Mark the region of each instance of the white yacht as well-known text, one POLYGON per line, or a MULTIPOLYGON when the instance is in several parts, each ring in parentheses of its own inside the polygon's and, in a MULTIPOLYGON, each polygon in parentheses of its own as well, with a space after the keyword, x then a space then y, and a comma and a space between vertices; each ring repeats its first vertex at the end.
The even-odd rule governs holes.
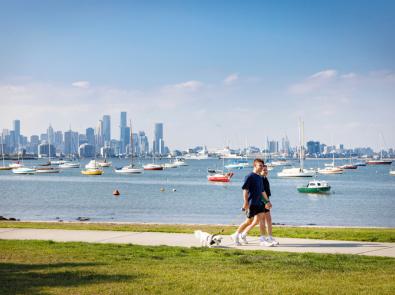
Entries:
MULTIPOLYGON (((139 167, 133 163, 133 148, 131 150, 131 160, 129 165, 119 168, 114 169, 115 173, 134 174, 139 174, 143 173, 144 169, 141 167, 139 167)), ((131 120, 130 122, 130 147, 133 147, 133 139, 132 127, 131 120)))
POLYGON ((20 168, 16 168, 12 169, 12 172, 15 174, 32 174, 36 173, 36 169, 25 167, 18 167, 20 168))
POLYGON ((333 167, 329 166, 322 169, 318 169, 318 173, 323 174, 341 174, 343 173, 343 169, 339 167, 333 167))
POLYGON ((59 167, 63 169, 74 168, 80 168, 80 163, 76 162, 64 162, 64 163, 59 165, 59 167))
POLYGON ((301 120, 299 123, 299 155, 300 167, 298 168, 285 168, 280 172, 277 175, 280 177, 312 177, 316 174, 315 170, 311 169, 305 169, 304 166, 304 124, 301 120))

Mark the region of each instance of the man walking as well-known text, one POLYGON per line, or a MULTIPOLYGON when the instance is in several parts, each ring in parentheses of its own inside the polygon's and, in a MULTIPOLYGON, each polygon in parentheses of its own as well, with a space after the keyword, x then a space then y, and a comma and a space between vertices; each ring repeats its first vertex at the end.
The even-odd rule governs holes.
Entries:
MULTIPOLYGON (((264 212, 263 217, 259 224, 261 233, 265 233, 267 228, 267 232, 268 234, 266 239, 263 235, 260 239, 261 243, 262 244, 268 246, 275 246, 279 244, 279 242, 275 240, 272 236, 272 220, 271 215, 270 208, 264 208, 264 212)), ((262 171, 262 178, 264 190, 265 191, 268 198, 270 199, 271 194, 269 181, 267 177, 268 175, 268 167, 264 164, 262 171)))
MULTIPOLYGON (((270 202, 264 190, 263 183, 261 175, 263 168, 264 164, 263 160, 259 159, 255 159, 253 163, 253 171, 246 176, 244 183, 242 187, 243 191, 243 197, 244 201, 243 205, 243 209, 246 213, 246 220, 240 225, 235 233, 231 237, 234 241, 236 245, 241 245, 240 238, 243 242, 247 243, 246 236, 249 230, 259 223, 263 220, 263 213, 265 208, 271 208, 270 202)), ((263 236, 265 232, 261 232, 261 236, 263 236)))

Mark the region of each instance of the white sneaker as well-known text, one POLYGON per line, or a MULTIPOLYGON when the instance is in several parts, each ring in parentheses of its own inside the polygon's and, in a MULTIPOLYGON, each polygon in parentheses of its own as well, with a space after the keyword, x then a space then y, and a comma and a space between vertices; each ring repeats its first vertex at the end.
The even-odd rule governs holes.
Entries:
POLYGON ((260 243, 261 246, 269 247, 273 247, 274 246, 273 243, 269 242, 266 240, 262 241, 260 243))
POLYGON ((236 246, 241 246, 241 244, 239 240, 239 234, 237 233, 235 233, 230 236, 233 241, 234 241, 236 246))
POLYGON ((241 241, 242 243, 247 244, 248 244, 247 237, 247 235, 240 234, 242 235, 240 235, 241 241))
POLYGON ((273 246, 275 246, 279 245, 279 242, 271 237, 267 238, 267 240, 268 242, 273 244, 273 246))

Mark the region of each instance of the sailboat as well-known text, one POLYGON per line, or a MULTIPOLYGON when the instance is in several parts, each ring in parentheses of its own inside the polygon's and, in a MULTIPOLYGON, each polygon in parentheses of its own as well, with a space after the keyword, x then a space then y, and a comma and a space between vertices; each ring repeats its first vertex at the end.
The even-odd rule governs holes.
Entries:
POLYGON ((340 166, 340 168, 345 169, 357 169, 358 167, 357 165, 353 164, 351 155, 351 151, 350 153, 349 164, 347 164, 340 166))
POLYGON ((318 169, 318 173, 323 174, 341 174, 343 173, 343 169, 339 167, 336 167, 335 165, 334 150, 333 153, 333 160, 330 166, 326 165, 324 166, 327 166, 323 169, 318 169))
POLYGON ((315 171, 311 169, 305 169, 304 166, 304 125, 303 121, 300 120, 299 125, 299 157, 300 167, 298 168, 284 168, 281 172, 277 173, 278 177, 312 177, 315 175, 315 171))
POLYGON ((2 158, 2 162, 3 164, 4 165, 0 166, 0 170, 11 170, 12 168, 13 167, 7 166, 5 164, 4 153, 4 149, 3 147, 4 143, 3 138, 3 134, 1 139, 2 158))
MULTIPOLYGON (((45 167, 36 167, 36 172, 39 173, 58 173, 60 172, 60 168, 50 167, 51 163, 51 143, 49 133, 48 136, 48 164, 45 164, 45 167)), ((41 166, 43 166, 42 164, 41 166)))
MULTIPOLYGON (((383 159, 382 150, 381 148, 380 150, 380 158, 378 159, 373 159, 366 162, 368 166, 369 165, 390 165, 392 164, 392 160, 387 159, 383 159)), ((383 141, 384 141, 382 134, 380 134, 383 141)), ((385 142, 384 143, 385 145, 385 142)))
POLYGON ((118 168, 114 170, 117 173, 138 174, 144 173, 143 172, 143 168, 136 166, 133 162, 133 140, 132 125, 130 120, 130 146, 131 156, 131 160, 130 164, 121 168, 118 168))
MULTIPOLYGON (((23 154, 22 152, 22 157, 21 159, 22 163, 19 163, 19 139, 18 142, 18 162, 13 164, 17 164, 12 166, 16 167, 12 169, 12 172, 15 174, 32 174, 36 173, 36 169, 27 167, 24 167, 23 162, 23 154)), ((10 166, 12 165, 11 163, 10 166)))
MULTIPOLYGON (((207 176, 208 181, 213 182, 230 182, 234 174, 233 172, 228 172, 226 173, 222 170, 210 169, 208 169, 208 173, 209 173, 207 176)), ((222 158, 223 162, 223 169, 225 168, 224 162, 224 158, 222 158)))
POLYGON ((23 163, 22 164, 19 160, 19 138, 17 142, 18 143, 17 152, 17 157, 18 157, 17 161, 9 164, 9 166, 11 169, 20 168, 24 166, 23 163))

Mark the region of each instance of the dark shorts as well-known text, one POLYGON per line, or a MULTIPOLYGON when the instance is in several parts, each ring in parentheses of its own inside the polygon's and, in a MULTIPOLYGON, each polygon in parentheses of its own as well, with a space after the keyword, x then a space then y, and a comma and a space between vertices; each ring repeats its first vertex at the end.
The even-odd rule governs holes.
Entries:
POLYGON ((265 205, 259 206, 251 205, 249 209, 246 210, 246 217, 249 218, 253 218, 254 216, 260 214, 258 213, 263 213, 265 209, 264 206, 265 205))
POLYGON ((263 212, 266 213, 270 212, 270 209, 267 209, 265 207, 263 212))

